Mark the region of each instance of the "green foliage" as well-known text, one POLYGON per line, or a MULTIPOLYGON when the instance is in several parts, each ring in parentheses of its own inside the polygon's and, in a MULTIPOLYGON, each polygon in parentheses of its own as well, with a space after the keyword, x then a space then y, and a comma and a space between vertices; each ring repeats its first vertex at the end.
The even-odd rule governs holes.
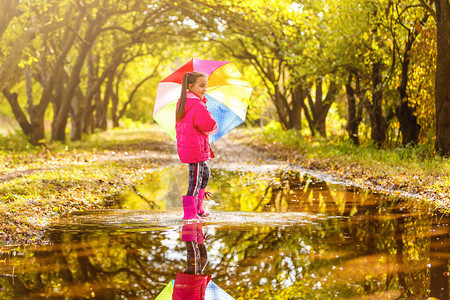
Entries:
POLYGON ((334 153, 338 156, 339 153, 346 154, 355 154, 356 157, 366 152, 368 157, 361 157, 361 160, 366 160, 369 162, 374 160, 387 162, 392 161, 393 163, 406 164, 412 161, 417 162, 435 161, 438 164, 447 159, 436 156, 432 145, 428 144, 427 145, 409 146, 403 148, 379 149, 370 144, 364 147, 360 147, 355 145, 346 138, 338 135, 331 138, 325 139, 320 138, 314 139, 305 138, 296 130, 284 130, 279 122, 273 121, 265 126, 261 135, 266 142, 272 143, 276 142, 299 150, 303 152, 309 150, 308 148, 312 146, 316 150, 320 151, 323 156, 327 157, 327 153, 334 153))
POLYGON ((300 148, 301 143, 302 139, 298 130, 294 129, 284 130, 279 122, 275 121, 271 121, 270 123, 264 126, 262 134, 266 142, 273 143, 275 142, 280 143, 289 147, 296 148, 300 148))

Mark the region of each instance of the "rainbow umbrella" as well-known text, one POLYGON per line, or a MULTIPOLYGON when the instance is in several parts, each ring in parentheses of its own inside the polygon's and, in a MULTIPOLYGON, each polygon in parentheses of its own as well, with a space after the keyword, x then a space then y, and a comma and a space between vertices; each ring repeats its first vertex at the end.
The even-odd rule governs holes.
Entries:
POLYGON ((212 114, 218 125, 218 132, 209 137, 211 143, 213 143, 234 128, 244 122, 250 96, 252 91, 252 87, 244 78, 232 62, 226 61, 219 61, 192 59, 169 76, 159 82, 157 92, 153 114, 154 119, 169 135, 176 142, 175 121, 175 114, 177 102, 181 93, 182 79, 185 73, 194 71, 203 73, 208 76, 208 86, 206 95, 207 101, 207 108, 212 114))

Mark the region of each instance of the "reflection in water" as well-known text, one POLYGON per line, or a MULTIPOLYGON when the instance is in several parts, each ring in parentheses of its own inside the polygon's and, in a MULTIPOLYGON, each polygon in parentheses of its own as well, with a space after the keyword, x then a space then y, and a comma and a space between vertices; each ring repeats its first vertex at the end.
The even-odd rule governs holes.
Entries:
MULTIPOLYGON (((423 299, 429 297, 449 299, 450 218, 433 212, 429 207, 413 202, 402 201, 352 190, 348 188, 318 181, 294 171, 280 171, 261 174, 253 172, 233 172, 215 169, 210 186, 216 205, 212 211, 212 216, 203 221, 201 230, 208 232, 211 236, 204 245, 205 258, 202 263, 201 247, 190 249, 180 236, 183 227, 180 196, 185 190, 187 183, 180 175, 185 171, 174 168, 151 174, 135 187, 139 196, 132 189, 120 197, 113 208, 128 207, 147 211, 114 209, 70 217, 47 233, 51 245, 36 247, 12 247, 2 249, 0 260, 0 299, 154 299, 178 273, 198 272, 212 276, 214 282, 236 299, 333 299, 369 297, 380 299, 423 299), (150 203, 162 211, 148 211, 150 203), (193 263, 187 254, 197 252, 193 263)), ((184 232, 199 237, 199 228, 190 230, 185 227, 184 232)))
POLYGON ((202 228, 202 222, 198 221, 190 222, 185 220, 182 229, 182 239, 186 244, 187 259, 186 266, 185 274, 202 275, 208 259, 207 256, 206 246, 204 244, 205 237, 202 228))
POLYGON ((204 275, 203 272, 207 262, 207 255, 206 248, 204 244, 204 238, 201 221, 195 222, 186 222, 185 220, 182 230, 182 239, 186 244, 186 251, 187 255, 186 262, 186 268, 184 272, 178 272, 174 284, 172 299, 180 300, 187 299, 205 299, 205 295, 206 287, 211 279, 211 275, 204 275))
POLYGON ((211 275, 205 274, 204 271, 208 260, 205 242, 207 235, 203 231, 203 224, 202 220, 190 220, 183 222, 181 239, 186 245, 186 267, 184 272, 178 272, 175 279, 169 282, 162 292, 158 296, 156 300, 167 300, 171 299, 182 300, 208 300, 212 299, 229 300, 234 299, 213 282, 211 280, 211 275))

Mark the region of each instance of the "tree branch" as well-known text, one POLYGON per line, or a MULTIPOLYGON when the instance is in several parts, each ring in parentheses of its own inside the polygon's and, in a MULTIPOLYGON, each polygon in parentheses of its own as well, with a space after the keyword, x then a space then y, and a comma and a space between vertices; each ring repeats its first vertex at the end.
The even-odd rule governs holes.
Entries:
POLYGON ((436 18, 436 13, 434 9, 433 11, 433 8, 424 0, 419 0, 420 4, 421 2, 422 7, 423 7, 432 15, 435 20, 436 18))

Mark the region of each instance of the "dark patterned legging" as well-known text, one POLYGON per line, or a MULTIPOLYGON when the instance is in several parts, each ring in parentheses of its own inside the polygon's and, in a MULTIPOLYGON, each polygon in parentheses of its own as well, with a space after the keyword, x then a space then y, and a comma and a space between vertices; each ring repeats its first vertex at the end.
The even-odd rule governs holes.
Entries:
POLYGON ((206 162, 201 162, 197 163, 189 163, 189 185, 188 190, 186 196, 194 196, 198 195, 199 189, 205 189, 209 181, 210 174, 210 170, 206 162))

